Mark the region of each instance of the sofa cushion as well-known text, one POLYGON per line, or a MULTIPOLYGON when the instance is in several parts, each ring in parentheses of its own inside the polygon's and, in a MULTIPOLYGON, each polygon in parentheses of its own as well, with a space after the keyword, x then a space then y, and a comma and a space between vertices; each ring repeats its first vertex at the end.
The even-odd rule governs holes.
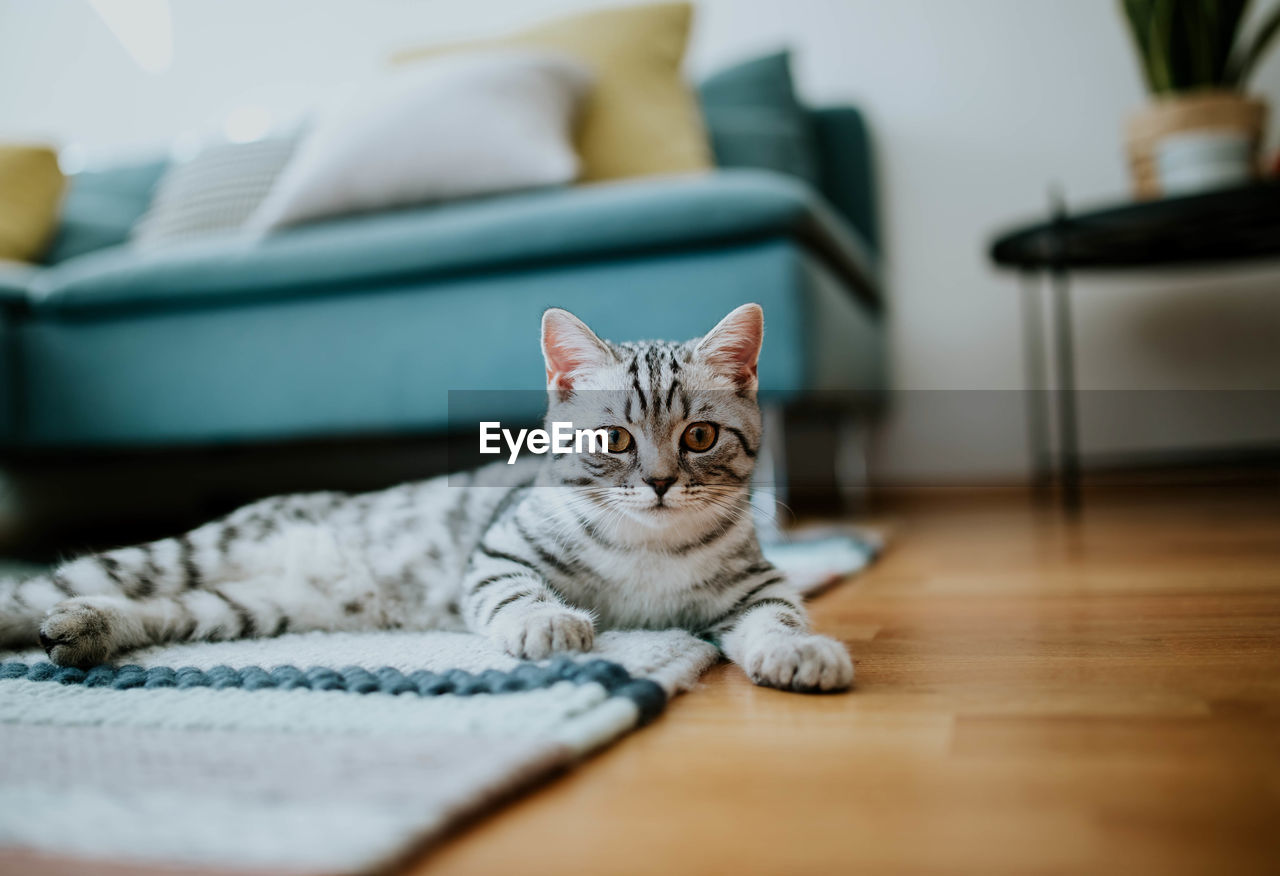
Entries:
POLYGON ((277 181, 244 227, 264 234, 326 218, 567 184, 576 179, 580 165, 571 140, 577 108, 591 85, 591 71, 572 57, 543 51, 501 50, 450 55, 376 79, 366 86, 350 89, 316 114, 277 181))
POLYGON ((876 171, 870 132, 863 114, 853 107, 829 107, 811 111, 819 154, 822 182, 820 188, 824 195, 858 231, 863 241, 870 245, 873 252, 879 252, 880 236, 877 208, 876 171))
POLYGON ((778 236, 800 240, 824 258, 855 291, 874 303, 877 295, 876 268, 867 245, 816 193, 799 181, 770 171, 732 170, 700 175, 604 184, 483 199, 432 208, 399 211, 306 226, 256 242, 237 236, 206 239, 154 253, 139 253, 128 247, 94 253, 40 273, 34 280, 32 302, 37 313, 87 314, 123 308, 151 310, 268 298, 310 296, 322 293, 419 281, 438 276, 495 271, 530 265, 609 258, 617 255, 679 249, 778 236))
POLYGON ((699 86, 699 96, 717 165, 721 167, 757 167, 794 175, 816 187, 821 183, 818 151, 811 115, 795 95, 790 65, 790 53, 783 51, 745 62, 712 75, 699 86))
POLYGON ((295 150, 297 135, 274 136, 250 142, 216 141, 189 159, 171 164, 155 188, 155 194, 145 214, 139 218, 130 233, 130 243, 139 248, 155 249, 214 233, 240 229, 266 197, 295 150))
POLYGON ((713 163, 695 96, 680 72, 694 10, 689 3, 659 3, 593 10, 545 22, 506 37, 444 46, 436 45, 400 52, 392 58, 398 64, 434 58, 447 52, 519 48, 562 53, 585 63, 595 76, 594 86, 584 102, 576 140, 582 164, 581 180, 600 181, 709 169, 713 163))

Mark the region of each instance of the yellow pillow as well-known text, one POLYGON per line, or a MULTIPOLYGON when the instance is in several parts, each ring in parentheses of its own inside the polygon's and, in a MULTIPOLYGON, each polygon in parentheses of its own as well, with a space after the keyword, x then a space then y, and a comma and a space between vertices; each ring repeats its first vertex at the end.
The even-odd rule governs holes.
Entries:
POLYGON ((0 145, 0 259, 34 262, 42 255, 56 227, 64 179, 58 165, 56 152, 46 147, 0 145))
POLYGON ((506 38, 468 44, 407 50, 392 57, 395 64, 411 62, 462 49, 528 47, 569 54, 590 66, 596 75, 595 86, 584 104, 576 142, 582 162, 581 182, 703 170, 712 167, 710 148, 695 96, 680 74, 693 11, 688 3, 672 3, 595 11, 549 22, 506 38))

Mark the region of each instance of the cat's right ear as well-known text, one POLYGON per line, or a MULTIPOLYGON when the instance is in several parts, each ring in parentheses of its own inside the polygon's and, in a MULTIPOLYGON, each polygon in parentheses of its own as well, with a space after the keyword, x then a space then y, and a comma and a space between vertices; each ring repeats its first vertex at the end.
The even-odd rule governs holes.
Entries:
POLYGON ((588 326, 568 311, 558 308, 550 308, 542 316, 542 348, 544 356, 548 389, 554 389, 566 393, 572 391, 574 382, 586 371, 605 365, 614 360, 612 352, 591 330, 588 326))

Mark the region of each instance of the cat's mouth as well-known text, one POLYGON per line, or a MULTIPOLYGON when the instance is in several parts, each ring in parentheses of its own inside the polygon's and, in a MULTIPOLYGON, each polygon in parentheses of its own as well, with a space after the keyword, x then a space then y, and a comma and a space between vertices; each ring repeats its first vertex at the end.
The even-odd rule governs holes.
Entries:
POLYGON ((651 523, 659 523, 666 525, 688 508, 684 503, 674 503, 661 498, 657 498, 641 505, 632 507, 632 513, 639 520, 646 520, 651 523))

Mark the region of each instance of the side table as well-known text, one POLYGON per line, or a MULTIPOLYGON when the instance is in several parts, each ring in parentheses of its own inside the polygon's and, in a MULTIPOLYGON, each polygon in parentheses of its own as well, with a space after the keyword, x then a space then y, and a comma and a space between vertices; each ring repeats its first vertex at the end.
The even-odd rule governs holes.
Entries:
POLYGON ((1036 481, 1045 485, 1057 480, 1062 508, 1071 515, 1081 508, 1079 437, 1070 278, 1071 272, 1173 267, 1225 263, 1280 257, 1280 181, 1268 181, 1220 191, 1121 205, 1072 214, 1058 206, 1048 220, 1016 228, 999 236, 990 247, 990 257, 999 266, 1017 269, 1023 277, 1023 332, 1029 390, 1028 424, 1036 481), (1042 293, 1046 275, 1050 291, 1049 332, 1054 338, 1052 401, 1056 407, 1057 455, 1051 453, 1049 437, 1050 394, 1048 390, 1042 293))

